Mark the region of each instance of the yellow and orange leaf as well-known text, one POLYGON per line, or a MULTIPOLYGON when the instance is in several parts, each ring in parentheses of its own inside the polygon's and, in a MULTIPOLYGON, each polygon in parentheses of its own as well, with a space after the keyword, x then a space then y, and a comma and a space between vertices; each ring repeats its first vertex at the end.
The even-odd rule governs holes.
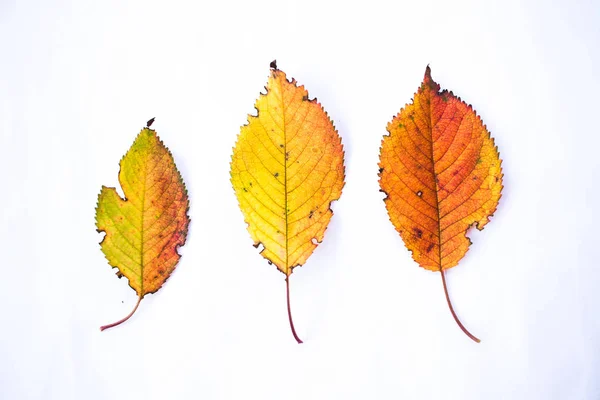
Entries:
POLYGON ((121 198, 114 188, 102 187, 96 210, 96 223, 98 231, 107 233, 101 243, 101 248, 111 266, 118 268, 117 276, 125 276, 138 295, 138 301, 133 311, 125 318, 115 323, 101 327, 101 330, 115 326, 127 320, 136 310, 141 300, 146 294, 158 291, 176 267, 180 257, 176 249, 185 243, 189 221, 187 213, 189 204, 185 186, 171 154, 153 130, 146 127, 140 132, 130 149, 120 162, 119 180, 126 199, 121 198))
POLYGON ((449 300, 444 271, 457 265, 466 253, 471 242, 465 233, 474 225, 481 231, 495 211, 502 192, 502 177, 501 162, 497 148, 486 127, 470 105, 446 90, 440 91, 440 86, 431 79, 431 68, 427 67, 424 79, 413 100, 386 126, 389 134, 383 138, 380 156, 380 187, 387 195, 385 202, 390 219, 417 263, 425 269, 441 272, 445 293, 451 311, 457 323, 473 340, 479 341, 464 328, 458 319, 449 300))
POLYGON ((292 322, 289 304, 289 277, 295 267, 304 264, 321 241, 332 214, 329 203, 340 198, 344 182, 343 149, 340 137, 328 116, 316 99, 309 100, 308 92, 294 80, 288 81, 284 72, 278 69, 273 62, 265 93, 261 94, 255 105, 258 112, 257 116, 249 116, 247 125, 242 126, 233 154, 231 164, 231 181, 255 246, 264 245, 261 255, 278 268, 286 277, 288 311, 291 328, 295 338, 300 343, 292 322))

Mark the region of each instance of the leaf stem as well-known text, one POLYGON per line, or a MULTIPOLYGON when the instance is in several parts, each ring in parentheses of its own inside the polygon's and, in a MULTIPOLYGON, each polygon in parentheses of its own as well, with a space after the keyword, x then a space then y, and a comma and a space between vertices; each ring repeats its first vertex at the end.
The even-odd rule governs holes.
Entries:
POLYGON ((301 339, 298 336, 295 330, 292 318, 290 303, 289 279, 289 276, 286 276, 286 288, 287 302, 287 306, 289 321, 292 333, 298 344, 302 344, 303 343, 301 339))
POLYGON ((126 321, 134 314, 138 307, 142 299, 142 296, 139 296, 136 304, 134 308, 129 315, 128 315, 122 319, 114 323, 106 325, 100 327, 100 330, 103 331, 105 330, 121 324, 122 323, 126 321))
POLYGON ((447 302, 453 317, 456 322, 461 329, 469 338, 478 343, 480 343, 480 339, 479 339, 470 333, 463 325, 458 318, 454 310, 448 294, 447 286, 445 278, 445 274, 444 270, 440 270, 441 273, 444 290, 447 302))

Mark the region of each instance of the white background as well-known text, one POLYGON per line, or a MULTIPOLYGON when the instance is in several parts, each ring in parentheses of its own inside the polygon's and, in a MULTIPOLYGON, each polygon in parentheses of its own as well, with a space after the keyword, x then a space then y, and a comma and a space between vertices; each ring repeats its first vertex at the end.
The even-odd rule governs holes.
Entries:
POLYGON ((384 1, 141 1, 1 1, 0 6, 0 167, 2 182, 0 234, 0 398, 7 399, 600 399, 600 271, 598 267, 600 109, 600 5, 593 0, 576 2, 384 1), (429 63, 435 80, 475 106, 497 142, 503 162, 505 188, 498 210, 483 232, 470 232, 474 244, 460 264, 446 274, 452 299, 462 322, 483 341, 476 345, 458 329, 447 308, 439 274, 418 268, 388 219, 377 180, 379 146, 388 121, 412 98, 429 63), (346 149, 346 185, 323 242, 305 265, 291 276, 292 307, 298 334, 306 343, 297 345, 290 332, 286 314, 284 276, 259 255, 248 234, 229 181, 229 159, 238 133, 268 77, 271 60, 320 100, 334 121, 346 149), (146 296, 134 317, 120 327, 100 333, 99 326, 126 316, 136 302, 135 292, 108 265, 98 245, 102 236, 95 231, 94 210, 101 185, 116 186, 120 159, 150 117, 157 117, 154 127, 171 150, 190 192, 192 224, 179 266, 158 294, 146 296))

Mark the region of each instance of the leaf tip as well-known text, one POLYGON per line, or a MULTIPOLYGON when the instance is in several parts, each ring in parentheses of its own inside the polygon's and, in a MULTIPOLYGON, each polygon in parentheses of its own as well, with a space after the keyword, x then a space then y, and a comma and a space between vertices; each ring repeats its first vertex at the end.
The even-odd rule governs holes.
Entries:
POLYGON ((277 63, 276 60, 273 60, 270 64, 270 68, 275 70, 279 69, 277 67, 277 63))
POLYGON ((155 121, 155 117, 151 118, 151 119, 147 121, 146 126, 147 128, 151 128, 150 127, 153 123, 155 121))
POLYGON ((430 90, 434 92, 438 92, 441 88, 439 84, 433 80, 433 79, 431 75, 431 69, 429 65, 427 65, 426 70, 424 75, 423 84, 419 90, 423 90, 426 86, 430 90))

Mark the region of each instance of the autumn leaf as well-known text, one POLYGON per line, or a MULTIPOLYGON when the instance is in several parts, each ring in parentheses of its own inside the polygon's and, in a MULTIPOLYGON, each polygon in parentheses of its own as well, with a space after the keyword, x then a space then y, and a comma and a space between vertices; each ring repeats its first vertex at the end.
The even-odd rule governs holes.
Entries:
MULTIPOLYGON (((121 324, 130 318, 137 309, 143 297, 147 294, 158 291, 176 267, 180 257, 176 249, 185 243, 189 222, 188 211, 189 203, 185 186, 171 154, 153 130, 146 127, 140 132, 130 149, 120 162, 119 180, 126 199, 121 198, 114 188, 102 187, 96 210, 96 223, 98 231, 107 233, 101 243, 101 247, 110 265, 118 268, 117 277, 125 276, 138 295, 138 300, 132 312, 120 321, 100 327, 103 330, 121 324)), ((147 122, 149 127, 153 119, 147 122)))
POLYGON ((486 127, 470 105, 446 90, 440 92, 440 86, 432 80, 430 68, 426 68, 424 80, 413 99, 387 126, 389 134, 383 138, 380 156, 380 187, 387 195, 385 202, 390 219, 417 263, 425 269, 441 272, 444 290, 451 313, 459 326, 473 341, 480 342, 462 324, 453 309, 448 293, 444 271, 457 265, 466 253, 471 242, 465 233, 474 225, 481 231, 495 211, 501 196, 503 174, 497 148, 486 127))
POLYGON ((297 343, 302 343, 295 331, 290 310, 289 277, 295 267, 303 265, 323 238, 332 213, 329 203, 340 198, 344 182, 343 149, 340 138, 328 116, 316 99, 309 99, 308 92, 294 80, 288 81, 284 72, 273 63, 265 94, 261 94, 256 104, 257 116, 248 116, 248 124, 242 127, 233 154, 231 164, 231 181, 233 186, 255 247, 264 246, 260 254, 279 269, 285 276, 289 324, 297 343))

